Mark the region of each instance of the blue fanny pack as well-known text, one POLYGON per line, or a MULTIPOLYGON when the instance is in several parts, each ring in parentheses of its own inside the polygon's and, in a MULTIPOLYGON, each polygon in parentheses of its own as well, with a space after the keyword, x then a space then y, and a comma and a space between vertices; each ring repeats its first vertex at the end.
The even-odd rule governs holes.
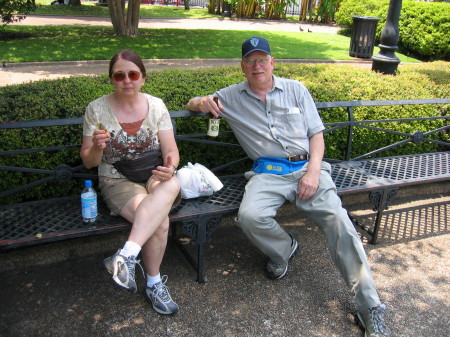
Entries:
POLYGON ((265 173, 281 175, 289 174, 302 168, 307 162, 306 160, 302 161, 292 162, 287 159, 274 157, 262 157, 255 160, 252 170, 257 173, 265 173))

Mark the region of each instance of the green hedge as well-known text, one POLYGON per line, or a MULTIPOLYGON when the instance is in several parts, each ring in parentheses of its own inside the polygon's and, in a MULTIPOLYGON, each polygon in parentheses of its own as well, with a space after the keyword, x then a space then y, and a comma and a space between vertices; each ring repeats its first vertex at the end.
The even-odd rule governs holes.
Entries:
MULTIPOLYGON (((419 2, 411 0, 403 1, 399 24, 399 46, 402 52, 414 56, 423 60, 450 60, 450 3, 440 2, 419 2)), ((389 4, 389 0, 343 0, 335 17, 337 24, 342 27, 342 33, 345 35, 350 35, 353 22, 352 15, 363 15, 381 18, 378 23, 376 36, 378 44, 386 20, 389 4)))
MULTIPOLYGON (((386 76, 362 68, 344 65, 276 64, 275 72, 278 76, 300 80, 309 88, 315 101, 322 101, 439 98, 450 97, 450 64, 440 61, 431 63, 400 65, 398 76, 386 76)), ((0 87, 0 123, 7 121, 78 117, 83 116, 87 104, 101 95, 111 92, 112 88, 106 76, 97 76, 48 80, 19 85, 0 87)), ((169 110, 182 110, 191 97, 209 94, 218 89, 244 79, 239 67, 226 67, 203 70, 173 70, 149 73, 143 90, 163 99, 169 110)), ((0 142, 3 150, 46 147, 51 145, 80 144, 82 138, 81 127, 52 127, 52 131, 35 129, 19 130, 3 130, 0 134, 0 142)), ((56 152, 50 155, 39 152, 32 154, 0 157, 0 165, 54 169, 61 162, 74 166, 80 163, 79 148, 56 152)), ((212 150, 209 146, 180 142, 181 163, 199 162, 209 167, 215 167, 242 156, 241 150, 212 150)), ((437 111, 432 106, 420 108, 407 106, 396 108, 355 108, 355 117, 359 119, 370 119, 435 116, 437 111)), ((26 193, 29 200, 76 194, 81 188, 81 181, 64 184, 53 183, 26 193)), ((397 140, 395 135, 388 137, 384 134, 368 134, 368 130, 360 130, 355 135, 354 156, 397 140)), ((0 190, 5 190, 34 181, 43 176, 0 171, 0 190)), ((326 156, 330 158, 343 158, 346 141, 345 132, 336 132, 326 137, 326 156)), ((186 119, 177 125, 179 133, 206 132, 206 119, 186 119)), ((418 145, 409 144, 389 154, 402 154, 435 151, 435 146, 426 143, 418 145)), ((397 125, 398 130, 406 132, 426 131, 430 124, 436 127, 440 122, 397 125)), ((346 111, 322 111, 323 122, 346 120, 346 111)), ((447 105, 437 113, 443 115, 449 114, 447 105)), ((448 134, 434 135, 448 141, 448 134)), ((226 123, 221 123, 221 132, 227 129, 226 123)), ((241 171, 248 168, 248 163, 240 167, 241 171)), ((20 196, 9 201, 17 202, 20 196)))

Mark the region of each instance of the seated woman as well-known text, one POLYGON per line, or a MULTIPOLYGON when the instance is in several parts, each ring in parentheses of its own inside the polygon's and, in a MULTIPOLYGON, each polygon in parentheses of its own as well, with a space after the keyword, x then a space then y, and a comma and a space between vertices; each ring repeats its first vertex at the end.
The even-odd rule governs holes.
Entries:
POLYGON ((140 261, 136 259, 140 252, 147 271, 147 284, 146 293, 152 303, 153 309, 160 314, 165 315, 175 314, 178 310, 178 306, 172 299, 166 286, 167 276, 160 277, 160 267, 167 243, 169 224, 168 215, 173 205, 180 200, 180 184, 174 175, 179 162, 179 155, 169 113, 162 100, 139 91, 146 79, 146 71, 140 56, 129 50, 124 50, 117 53, 110 61, 109 75, 114 91, 91 102, 86 109, 83 128, 83 141, 80 152, 84 165, 89 168, 98 166, 99 184, 101 194, 112 213, 122 216, 133 224, 127 243, 112 256, 104 260, 104 265, 116 283, 130 292, 136 292, 135 267, 140 261), (149 155, 159 158, 161 164, 148 171, 148 180, 136 182, 129 180, 130 176, 123 167, 118 171, 117 163, 123 163, 124 158, 131 161, 149 155))

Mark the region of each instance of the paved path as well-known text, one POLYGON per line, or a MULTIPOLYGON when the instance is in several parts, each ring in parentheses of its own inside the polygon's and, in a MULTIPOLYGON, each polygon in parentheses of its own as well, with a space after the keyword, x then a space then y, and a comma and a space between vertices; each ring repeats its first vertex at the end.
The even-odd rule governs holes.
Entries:
MULTIPOLYGON (((139 291, 132 295, 115 286, 101 264, 102 259, 112 254, 127 239, 125 234, 108 234, 21 249, 1 254, 0 271, 0 337, 26 336, 115 337, 137 336, 172 337, 362 337, 362 333, 355 323, 351 313, 357 310, 349 290, 331 261, 323 234, 315 227, 294 213, 279 216, 280 223, 300 241, 299 253, 291 262, 288 276, 279 282, 266 279, 263 270, 266 260, 251 244, 228 217, 206 250, 206 274, 209 282, 204 285, 195 283, 193 271, 177 248, 169 245, 162 266, 162 274, 168 274, 171 293, 182 309, 175 317, 160 317, 151 310, 143 292, 144 280, 138 269, 136 275, 139 291)), ((365 245, 380 296, 389 309, 387 321, 396 337, 438 337, 450 335, 448 320, 450 304, 449 268, 450 252, 448 248, 449 235, 441 232, 439 236, 394 240, 383 238, 377 246, 365 245)), ((190 251, 195 247, 187 246, 190 251)))
MULTIPOLYGON (((298 32, 302 29, 306 32, 337 34, 339 27, 335 25, 321 24, 309 24, 297 22, 293 22, 270 20, 252 20, 248 19, 244 20, 220 17, 213 19, 197 19, 175 18, 142 18, 139 23, 139 28, 159 28, 199 29, 234 30, 261 30, 298 32)), ((30 15, 24 20, 13 25, 67 25, 90 26, 111 26, 111 22, 109 17, 85 17, 83 16, 77 17, 38 15, 30 15)))
MULTIPOLYGON (((72 61, 50 62, 39 62, 9 63, 0 68, 0 86, 4 86, 46 79, 54 79, 64 77, 107 74, 108 71, 109 61, 103 60, 95 61, 72 61)), ((211 67, 234 65, 239 65, 240 59, 147 59, 143 60, 147 71, 179 68, 184 69, 206 68, 211 67)), ((369 68, 371 67, 371 61, 339 61, 339 62, 319 60, 288 60, 278 59, 277 62, 314 63, 316 62, 346 64, 369 68)))

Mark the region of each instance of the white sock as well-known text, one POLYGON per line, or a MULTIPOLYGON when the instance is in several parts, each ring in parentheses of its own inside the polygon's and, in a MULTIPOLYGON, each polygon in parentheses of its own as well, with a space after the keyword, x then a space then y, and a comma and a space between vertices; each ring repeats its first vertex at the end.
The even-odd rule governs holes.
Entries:
POLYGON ((137 257, 139 254, 141 250, 141 248, 137 243, 129 241, 127 241, 124 246, 120 253, 120 255, 121 255, 127 258, 132 256, 137 257))
POLYGON ((147 274, 147 287, 151 288, 153 286, 157 283, 161 282, 161 278, 160 273, 159 274, 155 276, 151 276, 147 274))

